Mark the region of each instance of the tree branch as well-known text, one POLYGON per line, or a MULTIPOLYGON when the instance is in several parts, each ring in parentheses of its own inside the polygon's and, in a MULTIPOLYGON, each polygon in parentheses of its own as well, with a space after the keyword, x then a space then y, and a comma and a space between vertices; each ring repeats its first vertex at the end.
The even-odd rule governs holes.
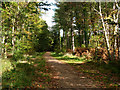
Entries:
POLYGON ((100 12, 96 9, 93 7, 94 11, 98 12, 100 15, 100 12))
POLYGON ((119 11, 120 9, 120 8, 118 4, 117 0, 115 0, 116 5, 118 9, 119 11))

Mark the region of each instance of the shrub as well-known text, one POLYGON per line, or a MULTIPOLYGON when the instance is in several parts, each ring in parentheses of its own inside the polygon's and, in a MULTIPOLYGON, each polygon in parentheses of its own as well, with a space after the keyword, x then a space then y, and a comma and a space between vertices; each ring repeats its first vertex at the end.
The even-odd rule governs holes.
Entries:
POLYGON ((18 50, 20 51, 15 51, 13 55, 12 60, 18 61, 17 60, 25 58, 24 57, 22 51, 18 50))

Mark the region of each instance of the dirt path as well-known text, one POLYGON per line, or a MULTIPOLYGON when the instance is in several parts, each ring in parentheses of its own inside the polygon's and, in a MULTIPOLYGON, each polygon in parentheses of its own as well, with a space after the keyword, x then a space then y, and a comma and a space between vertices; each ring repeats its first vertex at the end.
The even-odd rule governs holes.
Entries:
POLYGON ((54 58, 55 57, 50 56, 50 52, 46 52, 43 56, 45 58, 51 69, 53 71, 57 74, 54 75, 54 77, 57 81, 58 82, 58 86, 56 87, 61 88, 95 88, 97 87, 95 83, 91 80, 86 77, 84 77, 84 74, 75 72, 75 70, 69 65, 64 62, 61 61, 54 58))

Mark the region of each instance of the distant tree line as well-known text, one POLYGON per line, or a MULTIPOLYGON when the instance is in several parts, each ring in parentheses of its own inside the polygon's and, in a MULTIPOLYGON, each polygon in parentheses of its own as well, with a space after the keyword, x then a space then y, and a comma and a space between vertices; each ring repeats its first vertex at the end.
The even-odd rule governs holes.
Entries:
POLYGON ((55 50, 59 49, 65 52, 68 50, 73 50, 71 51, 75 52, 75 48, 79 47, 92 48, 104 48, 106 49, 108 54, 109 60, 114 60, 117 58, 119 61, 120 59, 120 7, 119 2, 78 2, 61 2, 56 4, 58 8, 56 11, 54 18, 54 22, 56 22, 56 25, 53 26, 53 31, 54 41, 58 41, 60 43, 55 43, 55 50), (63 31, 63 37, 60 36, 60 33, 62 29, 63 31))

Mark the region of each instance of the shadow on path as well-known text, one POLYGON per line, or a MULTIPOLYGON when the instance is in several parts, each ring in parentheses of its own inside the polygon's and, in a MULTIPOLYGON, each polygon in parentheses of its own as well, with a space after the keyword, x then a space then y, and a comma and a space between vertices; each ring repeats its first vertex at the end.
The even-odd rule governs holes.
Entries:
POLYGON ((46 52, 43 56, 46 60, 50 67, 52 71, 53 71, 57 74, 53 77, 56 79, 57 79, 58 84, 58 88, 97 88, 97 87, 96 83, 86 77, 85 77, 83 73, 79 73, 75 72, 75 70, 68 64, 66 64, 66 63, 56 59, 54 57, 50 56, 50 52, 46 52))

